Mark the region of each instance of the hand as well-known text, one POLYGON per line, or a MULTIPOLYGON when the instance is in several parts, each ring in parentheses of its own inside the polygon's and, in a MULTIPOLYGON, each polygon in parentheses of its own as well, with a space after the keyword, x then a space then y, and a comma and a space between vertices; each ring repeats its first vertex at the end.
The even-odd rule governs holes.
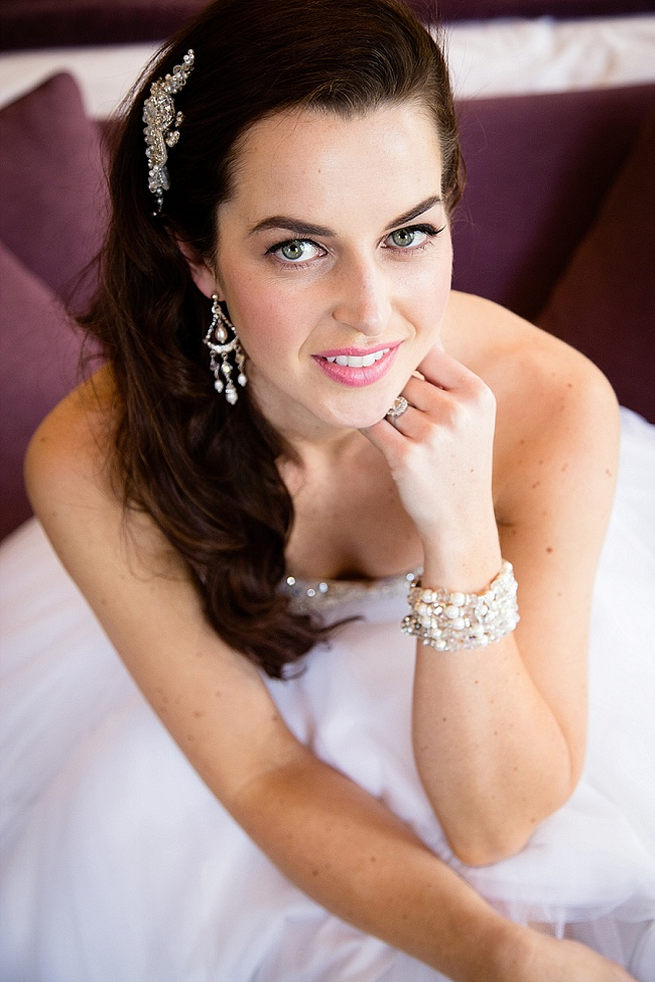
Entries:
POLYGON ((442 555, 461 556, 466 564, 466 555, 480 555, 481 542, 497 543, 491 488, 495 413, 495 399, 490 389, 480 378, 439 347, 433 347, 418 368, 423 377, 414 374, 401 392, 409 402, 408 410, 392 422, 386 418, 363 432, 385 457, 405 509, 413 520, 424 545, 426 558, 434 548, 442 555))

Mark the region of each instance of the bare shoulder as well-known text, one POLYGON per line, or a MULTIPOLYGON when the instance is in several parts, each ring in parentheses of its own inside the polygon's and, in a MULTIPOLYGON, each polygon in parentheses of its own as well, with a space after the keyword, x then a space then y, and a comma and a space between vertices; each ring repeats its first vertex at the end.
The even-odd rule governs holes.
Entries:
POLYGON ((505 404, 515 408, 515 399, 523 405, 522 412, 517 412, 514 424, 524 421, 529 425, 531 418, 538 420, 542 412, 552 410, 555 403, 561 409, 563 396, 568 405, 580 407, 590 400, 595 411, 606 411, 613 416, 616 412, 616 400, 610 385, 597 367, 578 351, 495 303, 475 296, 454 292, 449 315, 447 348, 450 344, 454 353, 491 386, 502 409, 505 404), (527 403, 523 400, 529 393, 531 397, 527 403))
POLYGON ((25 482, 32 506, 59 557, 93 607, 97 604, 97 583, 92 584, 92 573, 101 568, 117 578, 126 575, 187 577, 182 562, 151 519, 137 510, 125 508, 122 493, 113 468, 114 453, 115 395, 110 370, 103 368, 64 398, 42 422, 31 439, 25 461, 25 482))
POLYGON ((469 367, 483 378, 494 392, 497 402, 497 453, 501 463, 510 455, 517 459, 517 448, 525 448, 521 456, 524 460, 531 446, 539 456, 550 447, 553 452, 574 450, 583 457, 615 457, 618 432, 618 411, 616 398, 608 381, 598 368, 578 351, 494 303, 471 295, 454 293, 446 331, 446 346, 469 367))
POLYGON ((25 477, 28 491, 35 511, 42 521, 47 521, 49 506, 62 490, 72 499, 80 494, 92 494, 107 490, 109 486, 108 470, 112 427, 112 390, 110 377, 106 369, 102 369, 66 396, 41 423, 30 441, 25 462, 25 477))
POLYGON ((498 403, 494 460, 494 496, 498 521, 510 525, 532 520, 535 512, 569 511, 579 517, 583 509, 601 535, 604 530, 614 491, 618 455, 619 421, 617 402, 611 387, 601 371, 579 352, 494 303, 468 295, 454 293, 445 333, 445 345, 492 388, 498 403))

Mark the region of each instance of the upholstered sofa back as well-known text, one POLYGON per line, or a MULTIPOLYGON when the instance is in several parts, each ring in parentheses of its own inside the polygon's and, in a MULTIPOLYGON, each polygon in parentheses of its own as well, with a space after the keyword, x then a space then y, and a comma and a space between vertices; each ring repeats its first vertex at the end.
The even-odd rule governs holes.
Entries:
MULTIPOLYGON (((454 219, 455 287, 490 297, 547 327, 588 353, 610 377, 622 402, 655 420, 654 349, 655 278, 652 265, 655 254, 652 176, 655 172, 655 85, 470 101, 458 105, 469 183, 454 219)), ((5 534, 30 514, 22 483, 22 461, 27 441, 41 419, 75 382, 80 344, 61 305, 80 272, 98 246, 106 219, 100 127, 85 114, 78 88, 71 77, 62 73, 0 111, 0 376, 2 391, 0 434, 2 509, 0 535, 5 534)), ((93 273, 82 278, 81 301, 91 296, 93 273)))

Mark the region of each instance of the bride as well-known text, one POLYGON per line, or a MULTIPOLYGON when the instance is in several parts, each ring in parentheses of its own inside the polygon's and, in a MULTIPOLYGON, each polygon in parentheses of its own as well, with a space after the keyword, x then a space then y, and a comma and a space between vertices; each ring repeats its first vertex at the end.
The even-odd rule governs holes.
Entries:
MULTIPOLYGON (((9 596, 29 556, 29 587, 10 603, 17 639, 8 672, 12 709, 4 729, 22 750, 9 776, 4 885, 8 918, 1 945, 5 979, 184 979, 409 982, 439 979, 539 982, 652 979, 655 866, 647 789, 634 794, 626 764, 604 785, 593 726, 586 767, 589 627, 593 676, 641 654, 628 607, 635 602, 624 559, 592 612, 595 576, 616 488, 620 420, 613 394, 603 376, 579 354, 488 301, 451 291, 451 220, 462 186, 453 102, 440 48, 399 0, 217 0, 163 49, 126 111, 110 177, 113 212, 102 259, 101 287, 85 323, 106 351, 106 365, 47 417, 32 441, 25 470, 37 517, 4 550, 9 596), (30 606, 50 599, 49 643, 30 647, 30 606), (596 614, 626 604, 626 621, 594 635, 596 614), (83 597, 59 568, 41 529, 83 597)), ((638 459, 653 451, 653 433, 644 421, 625 415, 622 481, 639 481, 638 459)), ((629 536, 642 537, 641 515, 623 507, 621 489, 614 514, 628 514, 629 536)), ((637 729, 621 760, 638 757, 637 729)))

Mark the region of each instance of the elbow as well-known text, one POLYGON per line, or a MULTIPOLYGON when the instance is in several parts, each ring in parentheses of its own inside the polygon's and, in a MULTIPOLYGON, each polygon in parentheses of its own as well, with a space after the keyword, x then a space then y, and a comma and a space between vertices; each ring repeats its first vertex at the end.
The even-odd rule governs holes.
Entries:
POLYGON ((498 816, 492 821, 488 814, 476 822, 466 823, 459 822, 456 830, 444 827, 444 831, 455 857, 467 866, 478 867, 491 865, 513 857, 526 848, 539 825, 564 804, 570 795, 570 791, 550 800, 547 806, 542 809, 538 815, 528 813, 521 817, 498 816))
POLYGON ((457 816, 440 816, 442 827, 455 857, 467 866, 476 867, 492 865, 517 855, 529 844, 534 834, 543 822, 565 805, 574 791, 580 775, 581 765, 580 760, 576 765, 562 770, 557 779, 541 787, 541 793, 530 798, 530 802, 525 798, 521 799, 520 807, 505 800, 503 806, 495 809, 478 804, 474 812, 468 807, 468 820, 464 820, 464 812, 460 809, 457 816))
POLYGON ((482 867, 492 865, 515 856, 522 851, 529 842, 536 827, 536 822, 527 829, 520 829, 507 827, 494 830, 487 828, 478 830, 477 834, 471 832, 467 835, 447 836, 451 848, 456 858, 463 864, 470 867, 482 867))
POLYGON ((465 797, 445 796, 442 789, 439 798, 429 792, 426 782, 426 792, 455 859, 470 867, 482 867, 492 865, 511 858, 524 850, 541 824, 566 804, 576 787, 582 767, 582 754, 575 762, 566 757, 559 768, 526 787, 525 783, 518 787, 504 786, 506 793, 500 794, 498 787, 465 789, 469 792, 465 797))

